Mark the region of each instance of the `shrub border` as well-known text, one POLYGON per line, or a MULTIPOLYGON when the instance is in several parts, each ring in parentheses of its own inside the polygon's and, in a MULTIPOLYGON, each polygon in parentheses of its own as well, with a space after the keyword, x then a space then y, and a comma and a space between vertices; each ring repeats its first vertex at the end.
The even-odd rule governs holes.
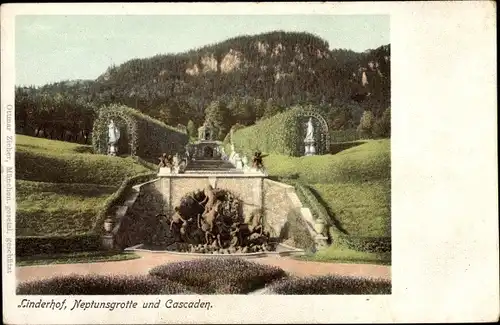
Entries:
POLYGON ((125 179, 120 186, 118 190, 106 199, 104 206, 97 215, 96 220, 92 228, 91 232, 99 234, 105 233, 102 226, 105 220, 111 212, 114 206, 118 205, 120 201, 124 200, 130 189, 134 186, 138 184, 152 180, 153 178, 157 176, 157 172, 145 172, 125 179))

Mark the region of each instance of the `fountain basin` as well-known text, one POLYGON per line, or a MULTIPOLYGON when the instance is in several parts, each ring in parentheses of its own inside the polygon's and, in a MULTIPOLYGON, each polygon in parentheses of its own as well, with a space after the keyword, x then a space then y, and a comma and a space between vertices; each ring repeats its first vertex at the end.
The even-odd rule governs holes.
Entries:
POLYGON ((248 253, 233 253, 229 254, 211 253, 199 253, 183 252, 168 250, 160 250, 153 247, 149 247, 143 244, 139 244, 125 249, 125 251, 140 252, 157 253, 175 255, 188 256, 210 258, 222 257, 231 258, 237 257, 246 258, 257 258, 271 256, 299 256, 305 254, 304 250, 300 249, 281 243, 276 245, 276 250, 272 251, 264 251, 248 253))

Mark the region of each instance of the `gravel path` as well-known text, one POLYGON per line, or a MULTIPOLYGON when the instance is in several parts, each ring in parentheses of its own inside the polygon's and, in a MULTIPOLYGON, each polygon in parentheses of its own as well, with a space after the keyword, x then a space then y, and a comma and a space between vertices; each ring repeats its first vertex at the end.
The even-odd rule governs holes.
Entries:
MULTIPOLYGON (((57 275, 80 274, 110 274, 131 275, 146 274, 152 268, 158 265, 166 263, 196 259, 201 257, 174 255, 160 253, 138 252, 137 254, 142 258, 131 260, 110 262, 106 262, 73 264, 65 264, 32 266, 16 267, 16 277, 18 282, 30 280, 49 278, 57 275)), ((367 264, 343 264, 327 263, 303 261, 295 260, 288 257, 273 257, 252 258, 250 261, 277 266, 290 273, 298 276, 319 275, 333 274, 383 278, 390 279, 390 266, 375 265, 367 264)))

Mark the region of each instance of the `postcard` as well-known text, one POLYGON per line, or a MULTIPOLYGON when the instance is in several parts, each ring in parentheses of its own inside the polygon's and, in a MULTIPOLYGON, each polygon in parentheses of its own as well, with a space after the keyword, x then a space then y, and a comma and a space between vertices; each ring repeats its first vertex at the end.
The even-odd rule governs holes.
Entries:
POLYGON ((495 6, 492 2, 248 3, 5 4, 1 6, 2 58, 2 254, 4 323, 13 324, 309 323, 498 321, 498 221, 496 149, 496 109, 495 6))

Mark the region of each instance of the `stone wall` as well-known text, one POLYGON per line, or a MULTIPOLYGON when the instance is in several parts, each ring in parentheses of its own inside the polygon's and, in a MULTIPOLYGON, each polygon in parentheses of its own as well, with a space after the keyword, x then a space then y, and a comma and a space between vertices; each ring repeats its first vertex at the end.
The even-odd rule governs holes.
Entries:
POLYGON ((165 206, 165 202, 163 194, 159 186, 158 179, 135 186, 134 186, 130 194, 133 201, 128 204, 125 215, 119 221, 117 227, 113 230, 116 244, 119 247, 124 248, 143 243, 155 232, 157 225, 156 215, 163 212, 164 214, 165 206))
POLYGON ((203 190, 207 185, 211 185, 212 187, 227 190, 238 197, 243 203, 244 214, 245 213, 257 208, 261 208, 263 204, 262 189, 263 177, 241 177, 228 175, 208 177, 191 177, 184 174, 180 177, 162 177, 156 181, 156 187, 163 197, 164 203, 163 212, 168 213, 172 211, 174 207, 179 205, 182 198, 189 193, 198 190, 203 190))
POLYGON ((324 237, 319 238, 313 229, 314 221, 309 209, 303 207, 292 186, 267 179, 261 176, 236 175, 192 176, 184 174, 170 177, 161 177, 153 181, 141 185, 137 187, 139 194, 127 214, 122 225, 119 237, 120 246, 126 245, 130 246, 141 243, 145 243, 151 235, 160 231, 155 216, 160 213, 168 215, 172 212, 174 207, 179 205, 182 197, 191 192, 204 189, 209 184, 215 188, 219 188, 229 191, 240 199, 243 204, 243 214, 247 215, 256 209, 262 209, 264 213, 265 227, 273 237, 280 237, 287 222, 287 217, 292 210, 299 210, 302 217, 306 222, 308 230, 313 238, 317 241, 325 241, 324 237))
POLYGON ((273 236, 279 236, 283 227, 285 226, 287 220, 287 216, 290 210, 294 208, 294 205, 289 196, 290 192, 294 191, 294 187, 267 179, 265 179, 263 183, 264 209, 266 224, 270 229, 273 236))

